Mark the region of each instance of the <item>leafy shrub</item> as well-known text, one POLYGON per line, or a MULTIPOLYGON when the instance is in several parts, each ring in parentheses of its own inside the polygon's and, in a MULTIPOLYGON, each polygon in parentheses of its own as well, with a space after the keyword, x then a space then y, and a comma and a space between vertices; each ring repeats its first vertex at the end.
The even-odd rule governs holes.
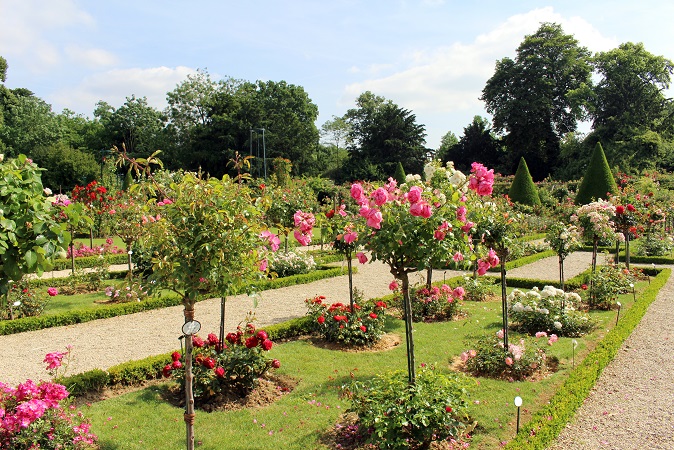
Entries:
MULTIPOLYGON (((460 302, 465 295, 465 291, 463 287, 457 287, 454 290, 445 283, 441 286, 432 286, 430 290, 425 286, 422 286, 411 289, 412 302, 412 317, 414 321, 431 320, 450 320, 459 312, 460 302)), ((401 292, 397 292, 396 298, 403 309, 401 292)))
POLYGON ((358 415, 360 429, 367 442, 383 449, 412 449, 429 448, 432 441, 448 441, 453 445, 470 431, 466 388, 467 384, 465 377, 456 373, 441 373, 433 367, 426 367, 417 373, 415 384, 410 386, 405 373, 401 371, 380 375, 370 380, 353 382, 345 391, 352 403, 350 410, 358 415))
POLYGON ((148 298, 149 294, 147 288, 142 285, 139 281, 130 281, 127 279, 116 285, 106 287, 105 292, 106 296, 110 297, 110 300, 116 302, 140 302, 148 298))
MULTIPOLYGON (((265 352, 270 350, 273 344, 264 330, 256 330, 251 322, 247 321, 246 325, 237 327, 237 331, 227 334, 225 343, 220 343, 218 337, 212 333, 204 340, 196 335, 191 338, 194 346, 193 359, 193 371, 194 380, 193 389, 195 400, 200 401, 205 401, 224 392, 234 391, 244 395, 251 391, 256 385, 259 378, 265 374, 272 367, 276 368, 280 367, 280 362, 266 357, 265 352)), ((178 380, 182 385, 185 376, 184 363, 184 356, 175 351, 172 355, 172 362, 166 365, 163 370, 164 376, 170 376, 174 371, 178 380)))
POLYGON ((525 293, 515 288, 508 297, 508 312, 513 324, 513 328, 529 334, 533 334, 542 331, 559 335, 575 337, 580 336, 592 330, 597 325, 586 314, 580 311, 581 299, 577 293, 567 293, 552 286, 546 286, 541 290, 535 287, 531 290, 525 293))
MULTIPOLYGON (((29 285, 27 282, 24 281, 10 285, 6 304, 1 305, 0 310, 0 320, 13 318, 14 319, 26 317, 32 317, 39 316, 43 311, 48 302, 49 297, 37 294, 29 285)), ((57 291, 50 287, 50 294, 56 295, 57 291)))
POLYGON ((608 310, 612 309, 616 302, 619 295, 631 291, 631 285, 636 281, 639 272, 631 272, 629 269, 610 266, 604 266, 594 274, 593 280, 593 288, 588 299, 590 309, 608 310))
MULTIPOLYGON (((380 301, 375 302, 371 301, 359 303, 355 301, 353 311, 350 306, 340 303, 326 304, 324 295, 305 300, 308 310, 307 314, 310 318, 314 331, 322 335, 327 341, 339 343, 349 346, 370 346, 379 340, 383 334, 385 322, 386 304, 380 301)), ((354 297, 362 298, 356 291, 354 297)))
POLYGON ((538 372, 543 372, 548 368, 549 358, 544 349, 543 344, 552 345, 558 338, 554 333, 549 336, 544 332, 537 333, 535 338, 522 339, 516 344, 510 343, 507 352, 504 348, 502 329, 495 334, 479 338, 471 349, 463 352, 460 357, 465 364, 465 369, 470 373, 476 376, 483 376, 497 378, 507 378, 514 381, 523 380, 538 372))
POLYGON ((298 253, 291 251, 281 252, 276 252, 270 260, 270 272, 276 272, 279 277, 283 277, 308 273, 316 268, 316 264, 312 256, 302 253, 298 253))
POLYGON ((465 292, 464 300, 469 301, 485 301, 492 294, 492 290, 495 280, 493 279, 482 277, 477 277, 477 278, 465 276, 463 285, 465 292))
POLYGON ((674 247, 674 243, 671 237, 663 237, 653 233, 647 233, 638 241, 639 243, 636 250, 636 255, 649 256, 663 256, 670 255, 674 247))

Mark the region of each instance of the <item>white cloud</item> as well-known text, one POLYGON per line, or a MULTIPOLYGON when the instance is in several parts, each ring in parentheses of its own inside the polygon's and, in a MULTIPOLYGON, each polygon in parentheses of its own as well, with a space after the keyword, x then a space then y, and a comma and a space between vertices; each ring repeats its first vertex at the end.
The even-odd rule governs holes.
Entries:
POLYGON ((117 56, 105 50, 92 48, 84 48, 78 45, 70 45, 65 47, 64 52, 70 62, 79 65, 94 69, 114 65, 118 60, 117 56))
POLYGON ((94 25, 94 20, 89 14, 79 9, 73 0, 51 0, 46 2, 38 0, 2 0, 2 14, 0 14, 0 54, 7 58, 11 68, 12 61, 19 61, 20 65, 28 67, 35 72, 45 71, 62 62, 62 56, 57 44, 53 44, 53 34, 59 30, 74 27, 90 27, 94 25))
POLYGON ((58 91, 49 97, 48 101, 53 104, 56 111, 66 108, 76 111, 93 111, 95 103, 102 99, 116 108, 120 106, 132 95, 139 97, 147 97, 148 104, 161 110, 166 107, 166 93, 173 90, 177 84, 186 79, 187 75, 196 73, 196 69, 183 66, 172 68, 162 66, 153 68, 137 68, 113 70, 97 73, 84 79, 78 86, 58 91))

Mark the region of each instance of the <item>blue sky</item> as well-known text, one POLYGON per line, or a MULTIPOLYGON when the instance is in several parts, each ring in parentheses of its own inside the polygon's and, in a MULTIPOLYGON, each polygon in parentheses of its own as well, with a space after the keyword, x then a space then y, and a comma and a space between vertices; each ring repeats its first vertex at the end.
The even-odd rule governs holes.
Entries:
POLYGON ((516 47, 543 22, 556 22, 593 52, 610 50, 625 42, 643 42, 649 52, 674 59, 673 38, 674 3, 650 1, 537 1, 370 0, 300 0, 192 1, 162 0, 109 1, 43 0, 0 0, 0 53, 9 63, 7 87, 26 87, 60 111, 65 107, 91 118, 96 101, 103 100, 118 108, 128 95, 146 96, 150 104, 162 110, 166 105, 165 94, 197 69, 207 69, 214 79, 229 77, 247 80, 274 80, 302 86, 319 109, 318 127, 334 115, 341 116, 352 106, 360 93, 369 90, 413 111, 427 130, 427 146, 436 149, 447 130, 460 136, 476 114, 488 117, 479 96, 498 59, 515 56, 516 47))

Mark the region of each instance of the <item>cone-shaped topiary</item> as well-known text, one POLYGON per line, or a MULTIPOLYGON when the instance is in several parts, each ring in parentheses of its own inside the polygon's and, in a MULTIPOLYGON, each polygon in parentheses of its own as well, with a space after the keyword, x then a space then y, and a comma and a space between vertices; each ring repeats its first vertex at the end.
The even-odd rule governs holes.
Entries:
POLYGON ((398 162, 396 168, 394 175, 394 179, 398 182, 399 185, 405 183, 406 177, 406 175, 401 162, 398 162))
POLYGON ((511 200, 518 203, 532 206, 541 205, 541 203, 537 188, 534 183, 525 160, 523 157, 521 157, 514 179, 508 194, 511 200))
POLYGON ((607 162, 601 143, 597 142, 588 166, 577 193, 575 200, 576 205, 584 205, 600 198, 607 199, 607 193, 613 194, 617 193, 617 185, 607 162))

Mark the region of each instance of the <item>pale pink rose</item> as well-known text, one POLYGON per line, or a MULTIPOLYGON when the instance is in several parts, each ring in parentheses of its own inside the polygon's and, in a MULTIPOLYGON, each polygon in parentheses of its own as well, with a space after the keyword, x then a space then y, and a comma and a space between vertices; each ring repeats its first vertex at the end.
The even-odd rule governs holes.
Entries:
POLYGON ((503 339, 504 337, 504 333, 503 329, 500 329, 496 334, 496 335, 498 339, 503 339))
POLYGON ((351 196, 354 200, 360 200, 363 196, 363 188, 361 184, 359 183, 356 183, 352 184, 350 192, 351 196))
POLYGON ((462 253, 460 252, 456 252, 453 256, 453 260, 456 262, 463 261, 464 259, 464 257, 462 253))
POLYGON ((544 331, 540 331, 535 334, 536 339, 537 338, 544 337, 547 337, 547 333, 544 331))
POLYGON ((513 365, 513 359, 510 357, 506 357, 505 360, 506 365, 511 366, 513 365))
POLYGON ((465 294, 465 290, 463 287, 459 286, 460 287, 456 287, 452 292, 452 296, 456 299, 462 300, 464 298, 465 294))
POLYGON ((259 265, 259 269, 261 272, 265 272, 267 269, 268 265, 268 261, 265 259, 264 259, 260 261, 259 265))

